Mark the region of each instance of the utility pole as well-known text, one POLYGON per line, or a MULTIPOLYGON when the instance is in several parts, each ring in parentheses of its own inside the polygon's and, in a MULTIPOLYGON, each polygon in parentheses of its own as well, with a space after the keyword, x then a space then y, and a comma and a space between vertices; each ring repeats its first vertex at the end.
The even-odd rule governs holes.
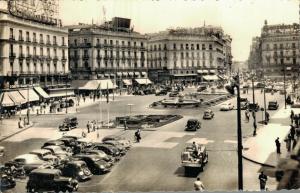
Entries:
POLYGON ((267 113, 266 104, 266 98, 265 87, 264 89, 264 109, 265 113, 264 120, 265 124, 267 124, 266 116, 267 117, 266 115, 267 113))
MULTIPOLYGON (((253 110, 252 114, 253 118, 253 125, 254 129, 253 132, 253 136, 256 136, 256 110, 254 109, 253 110)), ((255 104, 255 96, 254 81, 254 73, 252 76, 252 90, 253 104, 254 108, 255 108, 256 107, 255 104)))
POLYGON ((242 148, 243 150, 242 141, 242 136, 241 119, 241 115, 240 98, 240 85, 239 74, 237 77, 237 126, 238 144, 238 190, 243 190, 243 167, 242 148))

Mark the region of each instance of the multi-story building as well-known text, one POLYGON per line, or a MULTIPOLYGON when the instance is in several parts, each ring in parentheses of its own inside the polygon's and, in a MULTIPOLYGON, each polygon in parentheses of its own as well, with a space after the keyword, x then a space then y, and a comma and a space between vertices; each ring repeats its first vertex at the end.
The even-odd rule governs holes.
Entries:
MULTIPOLYGON (((147 78, 147 38, 146 36, 134 31, 130 26, 130 19, 122 18, 113 18, 113 20, 102 25, 88 25, 66 26, 69 30, 69 44, 70 66, 73 76, 76 79, 84 80, 82 85, 87 85, 81 89, 94 90, 86 87, 90 84, 83 83, 91 80, 98 80, 99 84, 102 80, 110 80, 108 84, 112 86, 111 82, 116 86, 123 87, 125 84, 130 85, 131 80, 136 79, 143 79, 150 82, 147 78)), ((106 88, 106 85, 100 86, 106 88)), ((97 85, 93 88, 96 89, 97 85)))
MULTIPOLYGON (((39 13, 42 15, 35 15, 37 7, 36 1, 0 1, 0 54, 0 84, 2 89, 13 89, 17 90, 17 88, 39 86, 49 88, 58 87, 58 85, 64 85, 68 78, 69 69, 68 64, 68 31, 61 28, 61 21, 48 15, 50 17, 46 17, 47 13, 39 13)), ((46 11, 56 7, 57 5, 51 1, 43 1, 38 5, 48 6, 46 11)))
POLYGON ((171 29, 158 33, 150 34, 148 45, 148 59, 149 77, 156 82, 166 81, 175 82, 181 81, 188 82, 192 82, 201 81, 203 78, 209 80, 214 80, 218 79, 217 74, 222 73, 230 68, 232 56, 231 55, 231 39, 227 34, 226 36, 221 28, 209 26, 202 26, 204 27, 189 29, 185 28, 171 29))
POLYGON ((265 21, 265 24, 262 29, 261 36, 254 39, 256 40, 254 45, 251 45, 255 48, 250 52, 249 60, 250 68, 254 69, 257 71, 261 71, 265 77, 282 77, 285 71, 287 76, 292 76, 294 72, 297 73, 299 72, 300 55, 299 52, 299 43, 300 39, 299 34, 299 24, 294 24, 288 25, 284 24, 274 25, 268 25, 267 21, 265 21))

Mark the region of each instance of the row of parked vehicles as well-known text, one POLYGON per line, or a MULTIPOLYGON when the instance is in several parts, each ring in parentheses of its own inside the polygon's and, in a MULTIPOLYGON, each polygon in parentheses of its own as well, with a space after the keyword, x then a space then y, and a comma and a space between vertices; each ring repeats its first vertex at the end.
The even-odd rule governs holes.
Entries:
POLYGON ((14 178, 24 178, 29 177, 26 188, 28 192, 52 191, 59 192, 59 191, 68 192, 76 191, 78 188, 78 182, 89 180, 94 175, 100 175, 109 172, 114 164, 123 156, 124 156, 131 146, 131 142, 121 137, 113 135, 103 138, 101 142, 93 143, 88 141, 84 138, 69 135, 58 139, 45 142, 40 149, 33 150, 26 154, 20 155, 1 166, 1 173, 6 176, 6 180, 4 184, 3 177, 1 180, 1 185, 2 189, 14 188, 15 184, 14 178))

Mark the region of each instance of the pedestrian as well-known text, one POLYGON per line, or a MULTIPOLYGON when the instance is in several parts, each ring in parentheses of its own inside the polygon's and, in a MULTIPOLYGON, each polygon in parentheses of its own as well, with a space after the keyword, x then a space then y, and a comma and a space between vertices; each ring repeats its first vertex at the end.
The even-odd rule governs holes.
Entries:
POLYGON ((200 192, 204 191, 205 188, 202 182, 202 180, 201 182, 199 176, 196 181, 194 183, 194 187, 195 191, 202 191, 200 192))
POLYGON ((83 98, 84 103, 85 103, 86 97, 84 95, 83 98))
POLYGON ((292 125, 291 124, 290 132, 291 138, 294 139, 295 138, 296 130, 294 126, 292 125))
POLYGON ((199 150, 198 143, 197 145, 194 141, 192 146, 194 151, 194 155, 197 156, 199 155, 199 150))
POLYGON ((124 123, 124 130, 128 129, 127 128, 127 122, 125 118, 124 123))
POLYGON ((139 143, 141 139, 141 136, 139 128, 135 133, 136 142, 139 143))
POLYGON ((286 142, 286 148, 288 152, 290 152, 291 146, 291 139, 287 136, 284 141, 286 142))
POLYGON ((90 126, 90 130, 93 131, 94 131, 94 123, 95 122, 91 121, 90 126))
POLYGON ((262 172, 264 171, 261 171, 261 173, 258 178, 260 182, 260 189, 261 191, 266 189, 267 176, 262 172))
POLYGON ((87 132, 90 133, 90 122, 88 120, 87 127, 87 132))
POLYGON ((276 146, 276 150, 277 154, 281 154, 280 146, 281 146, 280 142, 279 141, 279 137, 277 137, 277 139, 275 141, 276 146))
POLYGON ((250 119, 249 114, 249 113, 248 109, 246 109, 245 114, 246 121, 249 122, 249 117, 250 119))
POLYGON ((293 110, 291 110, 290 118, 291 120, 291 124, 293 124, 294 116, 295 115, 293 110))
POLYGON ((23 122, 24 127, 26 124, 26 117, 24 117, 23 122))

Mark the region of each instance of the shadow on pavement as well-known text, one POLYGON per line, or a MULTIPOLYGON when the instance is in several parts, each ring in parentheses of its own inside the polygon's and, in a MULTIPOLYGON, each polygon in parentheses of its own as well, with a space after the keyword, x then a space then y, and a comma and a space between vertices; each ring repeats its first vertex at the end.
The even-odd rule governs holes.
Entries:
POLYGON ((187 170, 183 167, 181 167, 177 168, 177 169, 174 174, 175 174, 179 177, 183 177, 196 178, 199 174, 201 171, 201 169, 199 168, 191 168, 187 170))

